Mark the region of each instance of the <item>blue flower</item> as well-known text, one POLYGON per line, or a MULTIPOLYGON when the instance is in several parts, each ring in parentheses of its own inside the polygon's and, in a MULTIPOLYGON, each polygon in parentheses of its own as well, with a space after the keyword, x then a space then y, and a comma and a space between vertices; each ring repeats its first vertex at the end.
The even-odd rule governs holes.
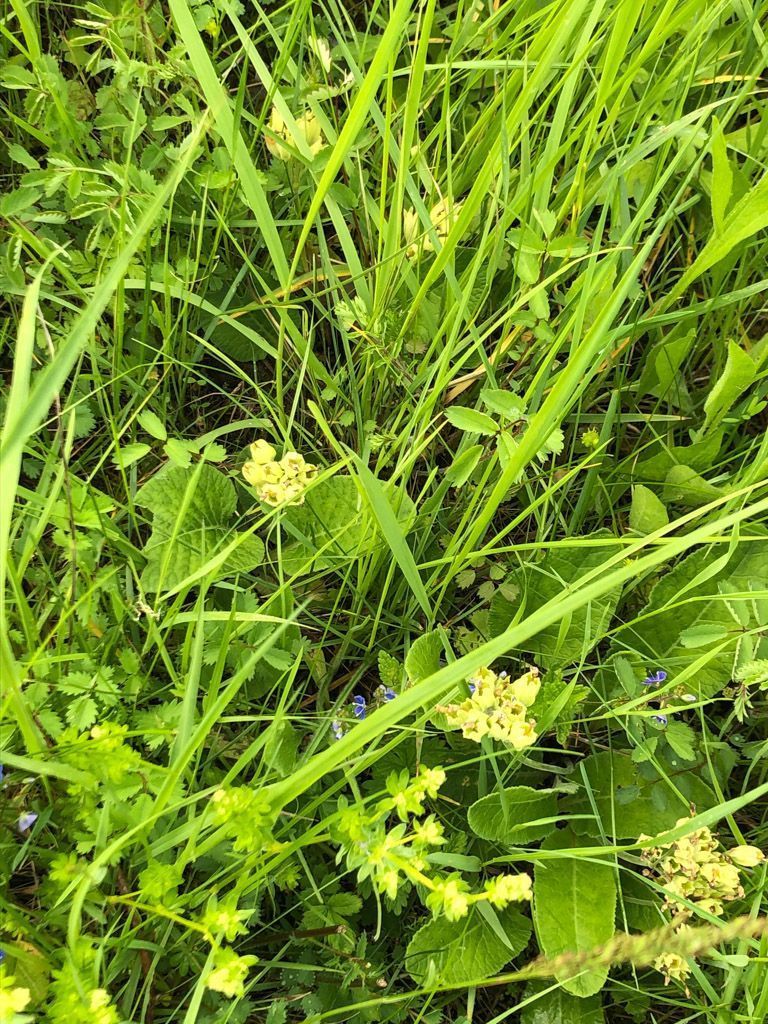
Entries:
POLYGON ((2 764, 0 764, 0 784, 3 782, 4 778, 4 768, 2 764))
POLYGON ((652 719, 660 724, 660 725, 665 726, 668 724, 668 716, 662 713, 658 714, 654 715, 653 714, 652 719))
POLYGON ((391 688, 385 687, 383 691, 383 699, 387 702, 393 700, 397 695, 395 691, 391 688))
POLYGON ((344 733, 344 729, 342 723, 338 719, 334 719, 331 724, 331 729, 334 736, 338 741, 343 737, 344 733))
POLYGON ((667 678, 667 673, 663 670, 657 670, 656 672, 649 675, 643 680, 642 685, 648 687, 661 685, 667 678))
POLYGON ((353 713, 357 719, 362 720, 366 718, 366 701, 364 696, 360 695, 355 695, 352 699, 353 709, 352 707, 353 713))
POLYGON ((17 824, 18 831, 21 833, 28 831, 34 824, 38 817, 38 814, 33 812, 25 812, 20 815, 17 824))

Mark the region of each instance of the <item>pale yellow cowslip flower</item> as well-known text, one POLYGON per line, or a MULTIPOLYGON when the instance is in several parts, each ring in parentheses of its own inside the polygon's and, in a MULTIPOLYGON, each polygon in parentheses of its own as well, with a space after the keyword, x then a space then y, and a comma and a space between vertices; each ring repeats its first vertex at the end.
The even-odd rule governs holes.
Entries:
POLYGON ((317 473, 317 466, 307 463, 299 453, 289 451, 279 460, 275 460, 276 450, 262 438, 250 445, 250 459, 242 466, 242 472, 245 479, 256 491, 258 498, 266 504, 275 507, 282 505, 299 505, 303 503, 305 490, 317 473))
MULTIPOLYGON (((268 150, 274 157, 283 161, 288 161, 294 158, 295 150, 283 145, 281 139, 293 146, 294 142, 289 126, 277 108, 273 107, 268 125, 271 133, 265 134, 265 140, 268 150)), ((321 129, 317 119, 312 111, 307 110, 295 117, 295 123, 300 137, 314 157, 324 145, 321 129)))
POLYGON ((765 860, 765 856, 764 852, 755 846, 747 845, 740 845, 726 852, 729 859, 739 866, 745 868, 751 868, 756 866, 765 860))

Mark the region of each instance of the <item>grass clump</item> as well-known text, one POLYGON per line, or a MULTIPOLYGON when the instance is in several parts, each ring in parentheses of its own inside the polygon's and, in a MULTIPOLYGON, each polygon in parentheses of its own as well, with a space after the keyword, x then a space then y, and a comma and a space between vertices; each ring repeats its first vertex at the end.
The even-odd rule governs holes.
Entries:
POLYGON ((0 32, 4 115, 0 343, 3 419, 0 441, 0 864, 0 1023, 199 1024, 390 1021, 546 1024, 664 1021, 757 1024, 766 1018, 766 691, 768 687, 768 338, 765 306, 768 206, 765 4, 748 0, 549 0, 288 5, 168 0, 65 4, 10 2, 0 32))

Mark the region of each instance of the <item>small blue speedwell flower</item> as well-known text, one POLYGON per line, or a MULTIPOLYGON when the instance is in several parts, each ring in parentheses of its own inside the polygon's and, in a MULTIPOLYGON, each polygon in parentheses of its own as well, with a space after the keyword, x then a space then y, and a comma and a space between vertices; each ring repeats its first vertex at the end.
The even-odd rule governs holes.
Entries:
POLYGON ((660 724, 660 725, 665 726, 668 724, 668 716, 662 713, 651 716, 652 719, 660 724))
POLYGON ((25 812, 20 815, 17 824, 18 831, 21 833, 28 831, 34 824, 38 817, 38 814, 31 812, 25 812))
POLYGON ((359 694, 353 696, 352 701, 353 709, 352 707, 353 713, 358 720, 363 720, 366 716, 367 710, 365 697, 359 694))
POLYGON ((344 733, 344 729, 342 723, 338 719, 334 719, 331 724, 331 729, 335 739, 339 740, 343 737, 344 733))
POLYGON ((660 685, 667 679, 667 675, 666 671, 659 669, 654 673, 650 674, 643 680, 642 685, 647 687, 660 685))

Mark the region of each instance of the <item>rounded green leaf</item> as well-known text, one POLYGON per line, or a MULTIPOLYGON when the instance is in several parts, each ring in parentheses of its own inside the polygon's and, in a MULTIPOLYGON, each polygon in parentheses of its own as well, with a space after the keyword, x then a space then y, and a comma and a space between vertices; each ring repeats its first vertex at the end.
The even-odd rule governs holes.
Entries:
POLYGON ((538 790, 524 786, 508 788, 482 798, 470 806, 468 813, 468 823, 473 832, 480 838, 513 846, 525 844, 541 839, 553 830, 555 824, 549 823, 537 824, 540 820, 555 817, 557 813, 557 794, 552 790, 538 790))

